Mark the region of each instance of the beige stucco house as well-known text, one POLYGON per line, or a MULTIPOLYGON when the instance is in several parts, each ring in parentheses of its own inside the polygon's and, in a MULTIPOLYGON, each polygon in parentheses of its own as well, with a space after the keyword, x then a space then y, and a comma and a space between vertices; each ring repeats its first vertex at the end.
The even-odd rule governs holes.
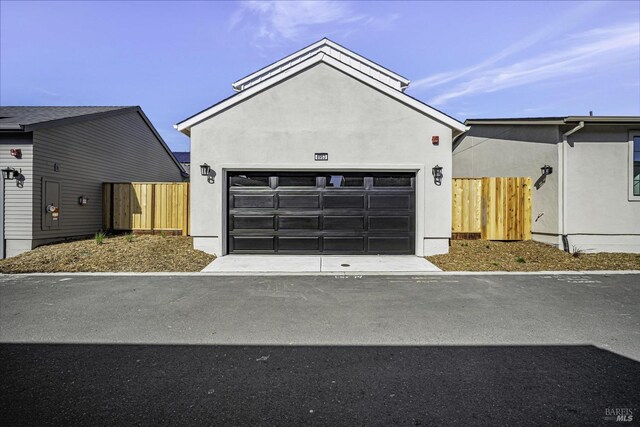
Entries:
POLYGON ((234 83, 236 94, 177 124, 175 128, 191 137, 191 158, 194 166, 191 178, 191 230, 196 248, 219 255, 232 253, 309 254, 405 254, 426 255, 447 252, 451 229, 451 141, 465 130, 464 124, 403 93, 410 80, 327 39, 323 39, 234 83))
POLYGON ((640 117, 617 117, 574 116, 546 118, 471 119, 464 122, 470 129, 453 142, 453 175, 459 177, 490 176, 531 176, 535 183, 532 198, 532 226, 533 238, 572 251, 640 252, 640 117))

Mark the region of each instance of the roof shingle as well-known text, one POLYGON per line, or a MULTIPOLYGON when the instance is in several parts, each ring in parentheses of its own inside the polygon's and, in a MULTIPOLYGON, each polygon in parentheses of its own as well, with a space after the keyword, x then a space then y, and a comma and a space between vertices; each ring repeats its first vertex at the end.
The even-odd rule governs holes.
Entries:
POLYGON ((19 126, 27 126, 56 120, 65 119, 124 109, 132 108, 133 107, 115 106, 17 106, 2 106, 0 109, 0 127, 10 128, 12 125, 19 126))

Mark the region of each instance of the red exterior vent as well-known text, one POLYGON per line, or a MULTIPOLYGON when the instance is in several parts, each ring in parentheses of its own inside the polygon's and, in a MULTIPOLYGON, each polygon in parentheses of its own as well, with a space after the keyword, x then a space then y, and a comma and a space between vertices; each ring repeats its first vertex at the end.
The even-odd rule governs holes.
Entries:
POLYGON ((437 146, 438 144, 439 146, 439 136, 432 136, 432 144, 437 146))
POLYGON ((21 149, 17 149, 13 148, 10 151, 11 156, 12 156, 19 159, 23 156, 22 155, 21 149))

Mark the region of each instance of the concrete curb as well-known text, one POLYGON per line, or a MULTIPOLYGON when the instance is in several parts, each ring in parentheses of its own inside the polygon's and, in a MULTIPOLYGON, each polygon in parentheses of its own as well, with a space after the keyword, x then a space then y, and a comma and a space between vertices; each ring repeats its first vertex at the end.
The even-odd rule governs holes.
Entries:
POLYGON ((458 271, 449 271, 427 272, 423 271, 413 272, 373 272, 369 271, 361 272, 354 271, 350 272, 339 271, 333 272, 249 272, 245 273, 237 272, 218 272, 214 273, 192 272, 95 272, 80 272, 34 273, 0 274, 4 278, 31 276, 35 277, 44 276, 58 276, 62 277, 75 276, 117 277, 122 276, 192 276, 196 277, 253 276, 364 276, 487 276, 502 275, 507 276, 530 275, 627 275, 640 274, 640 270, 613 270, 611 271, 551 271, 529 272, 502 272, 498 271, 484 272, 458 271))

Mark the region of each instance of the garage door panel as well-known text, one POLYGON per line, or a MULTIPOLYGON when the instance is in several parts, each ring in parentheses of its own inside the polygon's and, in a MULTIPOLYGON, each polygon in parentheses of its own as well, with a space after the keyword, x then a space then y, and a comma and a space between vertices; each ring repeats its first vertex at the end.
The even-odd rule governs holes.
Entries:
POLYGON ((407 237, 368 237, 369 251, 371 253, 406 253, 414 250, 411 239, 407 236, 407 237))
POLYGON ((276 249, 274 244, 275 238, 271 236, 263 237, 265 236, 232 236, 230 240, 231 240, 231 245, 233 250, 240 251, 273 251, 276 249))
POLYGON ((320 206, 320 199, 319 195, 287 195, 279 194, 279 208, 311 208, 318 209, 320 206))
POLYGON ((232 229, 274 229, 274 215, 262 216, 236 215, 232 217, 231 225, 232 229))
POLYGON ((317 230, 319 229, 319 216, 278 216, 278 229, 281 230, 294 229, 317 230))
MULTIPOLYGON (((278 172, 267 174, 260 174, 261 183, 271 183, 261 188, 232 185, 229 180, 228 243, 230 253, 269 253, 308 254, 312 253, 335 254, 410 254, 415 252, 415 188, 405 184, 415 178, 410 174, 377 174, 379 187, 368 173, 331 173, 326 177, 316 178, 318 174, 308 173, 278 172), (353 181, 360 186, 347 185, 353 181), (301 182, 304 186, 294 187, 301 182)), ((255 173, 241 172, 242 182, 249 182, 255 173)))
POLYGON ((332 237, 326 236, 323 240, 324 250, 328 252, 363 252, 365 248, 364 247, 364 237, 332 237))
POLYGON ((334 195, 326 194, 323 199, 323 205, 325 209, 343 209, 347 208, 356 209, 364 209, 364 204, 365 200, 364 195, 334 195))
POLYGON ((360 231, 364 231, 365 227, 364 226, 365 222, 364 220, 364 216, 342 216, 324 215, 324 230, 341 230, 360 231))
POLYGON ((232 199, 232 208, 275 208, 275 195, 245 195, 235 194, 232 199))
POLYGON ((411 199, 411 194, 383 195, 369 194, 369 209, 374 210, 407 210, 412 206, 411 199))
POLYGON ((409 215, 405 216, 368 216, 368 229, 371 231, 411 231, 412 219, 409 215))
POLYGON ((278 249, 281 251, 316 251, 316 252, 320 250, 320 237, 287 237, 280 236, 278 239, 278 249))

